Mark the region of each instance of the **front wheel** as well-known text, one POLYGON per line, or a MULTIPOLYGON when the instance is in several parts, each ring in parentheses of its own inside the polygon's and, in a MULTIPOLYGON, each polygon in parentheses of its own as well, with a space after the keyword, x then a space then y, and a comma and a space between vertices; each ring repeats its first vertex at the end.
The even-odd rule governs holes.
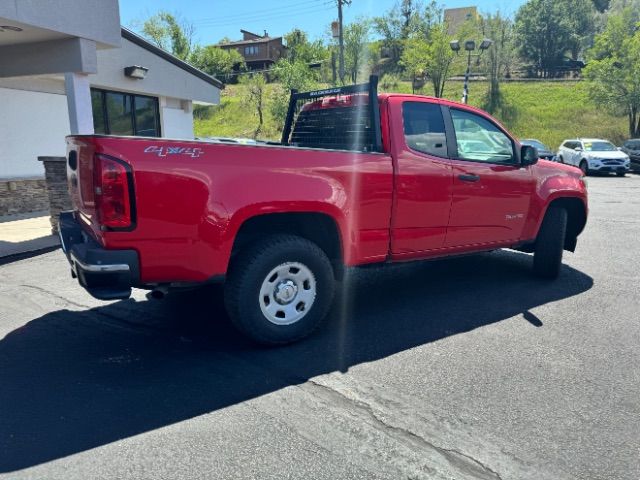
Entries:
POLYGON ((544 218, 537 237, 534 250, 534 259, 533 270, 536 275, 543 278, 553 279, 558 277, 560 271, 565 240, 567 224, 567 211, 562 208, 550 207, 547 212, 544 218))
POLYGON ((589 171, 588 164, 586 160, 582 160, 579 165, 579 167, 581 170, 584 176, 588 176, 590 172, 589 171))
POLYGON ((274 235, 241 251, 230 267, 225 287, 225 304, 232 322, 240 331, 261 344, 272 345, 291 343, 312 333, 324 319, 331 305, 334 293, 334 277, 332 267, 325 253, 315 243, 300 237, 289 235, 274 235))
POLYGON ((626 172, 624 171, 617 171, 616 174, 618 177, 624 177, 626 176, 626 172))

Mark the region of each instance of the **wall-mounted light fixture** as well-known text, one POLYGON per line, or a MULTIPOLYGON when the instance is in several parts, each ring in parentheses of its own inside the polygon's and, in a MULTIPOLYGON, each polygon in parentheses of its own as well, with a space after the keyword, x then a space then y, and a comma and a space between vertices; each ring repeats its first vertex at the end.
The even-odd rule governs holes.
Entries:
POLYGON ((135 66, 129 66, 124 68, 124 72, 125 76, 132 78, 139 79, 144 79, 149 69, 145 67, 139 66, 133 65, 135 66))
POLYGON ((22 28, 14 26, 8 25, 0 25, 0 32, 9 31, 18 32, 22 32, 23 30, 22 28))

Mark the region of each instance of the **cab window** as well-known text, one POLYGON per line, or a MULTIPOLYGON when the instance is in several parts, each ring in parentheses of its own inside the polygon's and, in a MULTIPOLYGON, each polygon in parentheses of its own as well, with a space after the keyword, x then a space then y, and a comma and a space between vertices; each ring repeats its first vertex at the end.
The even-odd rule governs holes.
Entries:
POLYGON ((441 108, 439 104, 420 102, 404 102, 403 107, 403 118, 404 134, 406 145, 411 149, 420 152, 440 157, 447 157, 447 148, 444 122, 441 108))
POLYGON ((457 158, 464 160, 492 163, 513 163, 515 159, 513 141, 501 130, 494 124, 482 116, 466 111, 455 109, 450 109, 455 132, 458 153, 457 158))

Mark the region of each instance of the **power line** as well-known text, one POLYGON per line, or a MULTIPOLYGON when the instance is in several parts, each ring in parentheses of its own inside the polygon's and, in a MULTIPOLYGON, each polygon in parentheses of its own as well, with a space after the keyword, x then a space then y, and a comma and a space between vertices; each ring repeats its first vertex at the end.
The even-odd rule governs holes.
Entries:
POLYGON ((226 26, 232 23, 238 23, 236 24, 253 22, 261 20, 268 20, 286 18, 302 15, 302 14, 317 13, 332 10, 332 7, 325 4, 317 7, 306 8, 299 10, 278 13, 271 15, 251 15, 242 17, 235 20, 228 20, 199 24, 198 27, 211 27, 226 26))
POLYGON ((250 22, 254 22, 262 20, 267 20, 287 18, 303 15, 305 14, 318 13, 330 10, 332 7, 323 6, 315 7, 292 11, 269 15, 254 15, 246 16, 233 20, 228 20, 197 25, 200 27, 212 27, 227 26, 231 24, 245 24, 250 22))
MULTIPOLYGON (((267 15, 271 12, 281 10, 285 10, 293 8, 301 7, 307 5, 314 4, 318 4, 320 0, 308 0, 300 2, 295 2, 291 4, 270 8, 256 10, 252 10, 249 15, 260 14, 264 13, 267 15)), ((241 18, 247 15, 247 13, 238 13, 236 14, 224 15, 212 17, 203 17, 196 20, 192 23, 196 24, 220 21, 237 18, 241 18)))

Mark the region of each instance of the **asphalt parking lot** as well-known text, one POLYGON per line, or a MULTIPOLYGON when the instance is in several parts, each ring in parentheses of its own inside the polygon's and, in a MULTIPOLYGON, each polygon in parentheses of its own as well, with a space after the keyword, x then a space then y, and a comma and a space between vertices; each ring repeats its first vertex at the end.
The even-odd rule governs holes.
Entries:
POLYGON ((64 256, 58 251, 0 265, 0 479, 174 478, 553 479, 638 479, 640 468, 640 176, 589 178, 591 215, 575 254, 566 254, 561 278, 551 284, 530 276, 530 256, 508 250, 452 260, 361 270, 346 280, 329 322, 312 339, 280 349, 256 348, 228 326, 218 290, 176 295, 161 301, 149 301, 138 291, 134 300, 106 303, 91 299, 70 277, 64 256))

